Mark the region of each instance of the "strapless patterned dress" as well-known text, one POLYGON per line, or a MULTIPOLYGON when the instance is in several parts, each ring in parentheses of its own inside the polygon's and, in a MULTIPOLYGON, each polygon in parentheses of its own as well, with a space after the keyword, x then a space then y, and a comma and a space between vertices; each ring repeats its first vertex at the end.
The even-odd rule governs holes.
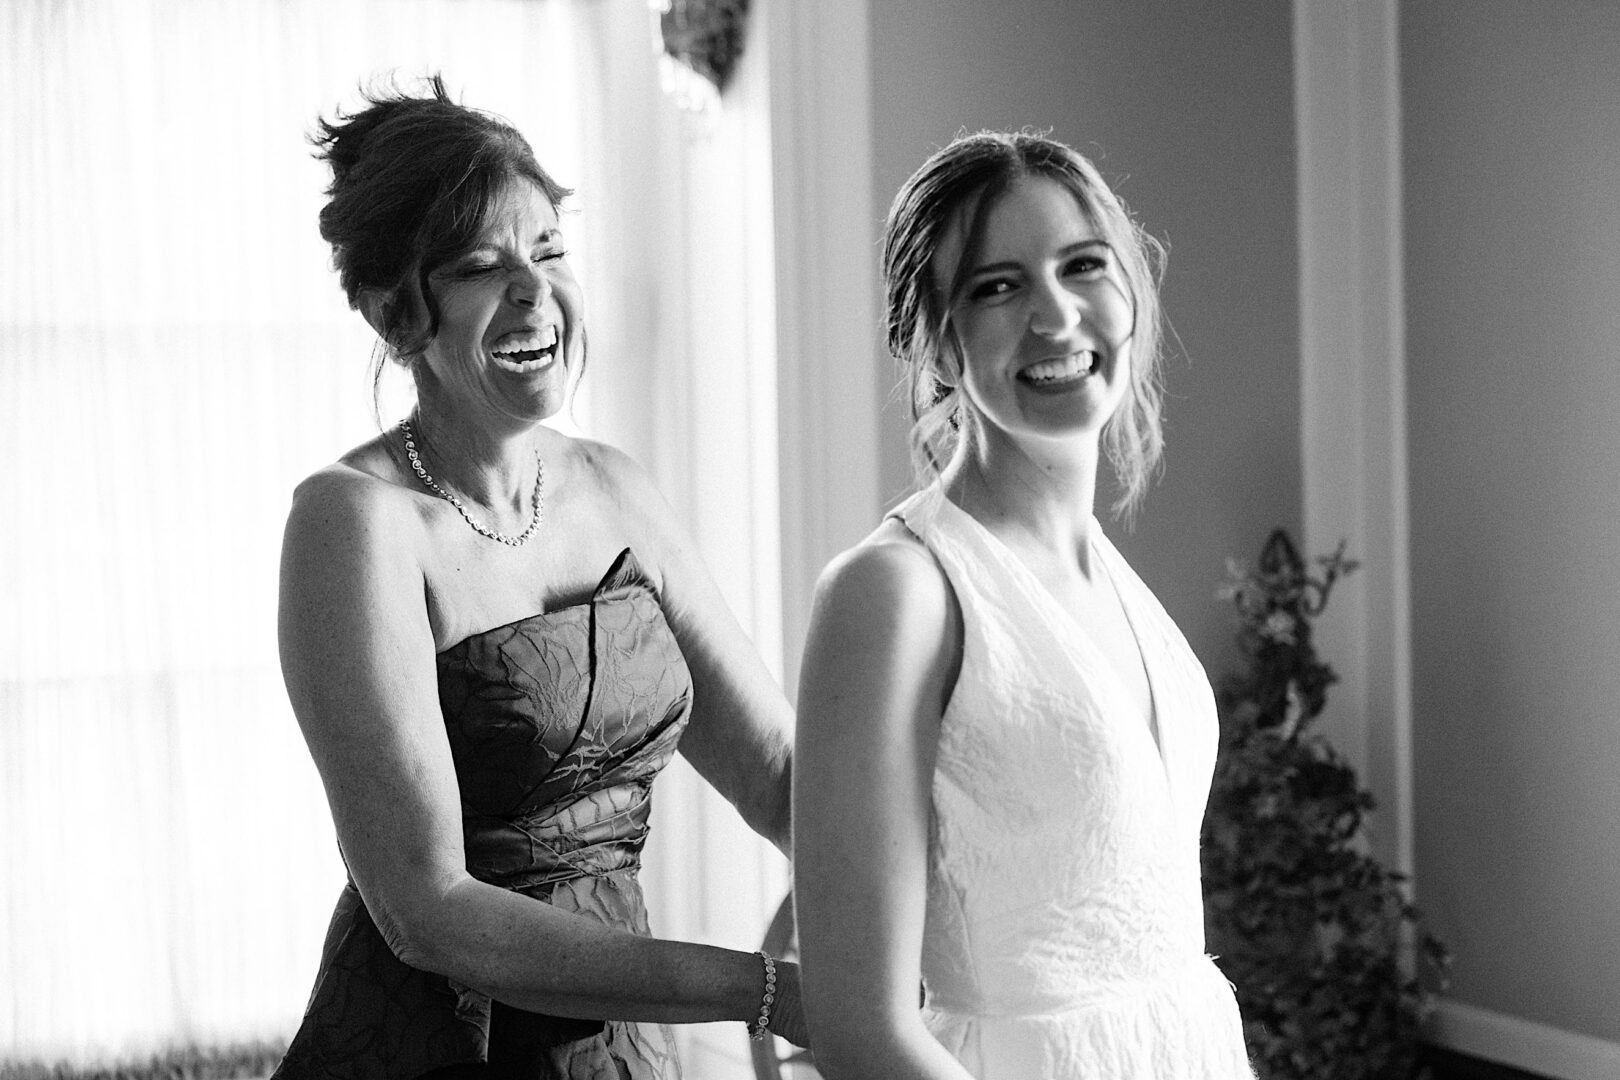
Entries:
MULTIPOLYGON (((649 821, 652 783, 674 752, 689 714, 692 692, 689 671, 648 579, 628 549, 621 553, 588 600, 470 636, 437 656, 439 697, 460 789, 467 870, 475 878, 610 925, 646 935, 649 930, 637 873, 649 821)), ((405 1080, 435 1071, 437 1077, 523 1078, 527 1080, 672 1080, 680 1075, 671 1032, 661 1025, 575 1020, 513 1009, 447 977, 412 968, 397 959, 384 941, 351 881, 343 889, 329 927, 313 992, 301 1026, 274 1075, 276 1079, 405 1080)))
POLYGON ((998 538, 947 499, 936 484, 892 511, 927 545, 945 571, 960 604, 965 630, 960 672, 943 716, 937 751, 922 962, 928 1027, 978 1080, 1252 1080, 1233 989, 1205 953, 1198 845, 1217 744, 1216 704, 1202 666, 1161 606, 1092 521, 1091 555, 1128 616, 1150 684, 1158 737, 1132 706, 1124 684, 1076 620, 998 538))

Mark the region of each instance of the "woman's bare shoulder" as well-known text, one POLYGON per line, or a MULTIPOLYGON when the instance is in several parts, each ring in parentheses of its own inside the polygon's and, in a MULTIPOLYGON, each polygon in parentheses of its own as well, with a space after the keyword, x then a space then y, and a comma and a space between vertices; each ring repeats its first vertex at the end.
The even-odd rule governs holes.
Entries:
POLYGON ((946 574, 928 547, 898 520, 888 519, 860 542, 830 562, 818 582, 800 677, 800 732, 836 731, 847 737, 853 724, 877 739, 904 730, 926 743, 938 726, 960 669, 963 635, 960 610, 946 574))
POLYGON ((885 519, 865 538, 830 561, 820 576, 818 592, 852 593, 857 596, 874 588, 884 596, 913 594, 946 596, 949 592, 949 583, 942 568, 930 550, 901 520, 892 517, 885 519))
POLYGON ((405 482, 384 441, 384 436, 379 435, 305 477, 294 489, 287 525, 289 535, 310 534, 331 537, 365 535, 402 537, 398 529, 421 522, 420 501, 405 482))
POLYGON ((880 635, 904 634, 946 638, 957 621, 955 596, 945 572, 929 548, 899 519, 886 518, 872 533, 828 563, 817 583, 814 605, 818 622, 847 629, 854 623, 880 635))
POLYGON ((662 506, 664 502, 646 469, 626 452, 610 444, 589 438, 559 435, 552 452, 571 477, 590 485, 613 501, 634 512, 647 512, 662 506))
POLYGON ((640 565, 662 595, 669 572, 682 577, 681 567, 694 557, 688 529, 646 469, 626 452, 606 443, 584 437, 567 437, 556 446, 562 480, 572 486, 590 527, 615 536, 634 549, 640 565))

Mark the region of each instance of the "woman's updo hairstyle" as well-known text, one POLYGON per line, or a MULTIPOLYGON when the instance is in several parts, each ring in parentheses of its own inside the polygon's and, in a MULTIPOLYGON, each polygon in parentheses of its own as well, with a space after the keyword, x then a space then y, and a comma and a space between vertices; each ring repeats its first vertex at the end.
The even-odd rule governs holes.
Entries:
POLYGON ((1164 248, 1136 224, 1087 158, 1039 132, 1023 131, 964 134, 930 156, 900 189, 888 213, 881 259, 886 291, 885 328, 889 352, 901 364, 912 413, 911 448, 918 483, 929 483, 950 462, 975 418, 962 399, 959 347, 950 315, 982 250, 986 220, 998 200, 1018 181, 1038 176, 1053 180, 1074 194, 1084 214, 1113 250, 1134 306, 1131 376, 1127 396, 1103 429, 1102 445, 1119 487, 1112 511, 1129 519, 1145 494, 1162 455, 1160 367, 1163 335, 1158 288, 1164 248), (936 287, 931 264, 949 229, 960 224, 965 243, 946 288, 936 287))
POLYGON ((334 266, 351 307, 356 307, 363 290, 378 290, 383 297, 380 338, 393 358, 408 365, 437 333, 441 313, 427 281, 431 272, 474 247, 497 200, 512 182, 533 183, 557 209, 573 192, 557 183, 539 164, 530 145, 514 127, 498 117, 452 102, 439 75, 426 78, 427 95, 416 98, 387 85, 364 93, 365 107, 351 114, 338 111, 332 120, 322 117, 310 139, 333 172, 327 202, 319 214, 320 234, 332 246, 334 266))

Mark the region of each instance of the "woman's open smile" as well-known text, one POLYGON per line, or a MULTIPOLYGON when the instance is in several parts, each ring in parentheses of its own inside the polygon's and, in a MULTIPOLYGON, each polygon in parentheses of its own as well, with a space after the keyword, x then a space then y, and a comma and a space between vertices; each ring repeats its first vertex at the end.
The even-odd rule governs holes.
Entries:
POLYGON ((482 412, 489 407, 508 416, 543 418, 557 413, 565 403, 571 369, 576 368, 581 342, 582 293, 567 260, 556 209, 540 189, 519 182, 503 192, 475 246, 430 275, 441 309, 439 328, 424 358, 441 391, 454 398, 454 408, 482 412))

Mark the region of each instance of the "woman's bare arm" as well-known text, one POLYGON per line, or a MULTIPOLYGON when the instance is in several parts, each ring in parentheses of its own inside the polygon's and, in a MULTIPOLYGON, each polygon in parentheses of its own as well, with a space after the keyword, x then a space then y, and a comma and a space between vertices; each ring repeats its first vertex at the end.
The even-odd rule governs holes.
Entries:
POLYGON ((763 976, 759 959, 750 954, 701 945, 652 939, 611 928, 475 879, 466 872, 458 786, 438 703, 433 637, 427 613, 424 576, 410 539, 422 533, 411 504, 386 484, 336 466, 304 482, 295 499, 284 537, 279 635, 284 675, 294 710, 327 791, 342 852, 369 911, 395 954, 410 965, 452 977, 516 1007, 570 1017, 674 1022, 752 1019, 758 1014, 763 976))
POLYGON ((930 555, 896 524, 886 524, 874 537, 828 566, 818 586, 800 682, 794 789, 795 889, 806 1012, 820 1071, 831 1080, 968 1080, 969 1074, 924 1028, 918 1006, 933 773, 941 715, 960 662, 961 620, 947 581, 930 555))
POLYGON ((605 487, 613 492, 657 570, 663 610, 690 669, 694 690, 692 714, 679 746, 682 753, 700 775, 735 806, 747 824, 786 855, 790 853, 791 770, 793 713, 784 693, 765 665, 754 642, 747 636, 665 500, 638 466, 611 447, 594 447, 595 455, 605 475, 605 487))

